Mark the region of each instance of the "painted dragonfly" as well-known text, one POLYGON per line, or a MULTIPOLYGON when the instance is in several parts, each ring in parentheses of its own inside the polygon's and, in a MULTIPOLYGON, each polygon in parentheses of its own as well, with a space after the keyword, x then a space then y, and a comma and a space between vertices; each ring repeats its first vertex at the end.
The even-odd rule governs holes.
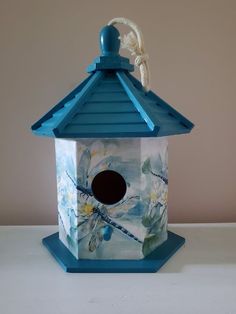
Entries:
POLYGON ((156 177, 163 181, 166 185, 168 185, 168 181, 167 174, 168 170, 167 165, 168 164, 164 162, 166 159, 167 161, 166 156, 163 162, 162 158, 161 158, 159 154, 157 158, 157 163, 159 167, 158 172, 159 173, 155 173, 153 169, 152 168, 150 158, 147 158, 144 163, 142 167, 142 171, 145 175, 146 174, 150 173, 151 175, 156 177))
POLYGON ((78 240, 80 241, 88 235, 92 234, 88 243, 88 247, 91 252, 95 251, 99 246, 103 240, 108 241, 110 240, 114 229, 119 231, 131 239, 141 244, 144 243, 123 226, 116 222, 113 218, 119 218, 123 216, 127 213, 128 209, 134 207, 137 203, 139 199, 139 196, 131 196, 113 205, 105 205, 98 202, 95 198, 91 189, 91 181, 95 175, 102 170, 108 169, 115 163, 120 162, 119 157, 110 156, 105 158, 90 170, 91 162, 91 155, 89 149, 85 149, 82 154, 77 169, 78 176, 76 181, 69 172, 65 172, 78 192, 79 201, 78 212, 77 216, 74 212, 79 224, 76 227, 78 231, 78 240))

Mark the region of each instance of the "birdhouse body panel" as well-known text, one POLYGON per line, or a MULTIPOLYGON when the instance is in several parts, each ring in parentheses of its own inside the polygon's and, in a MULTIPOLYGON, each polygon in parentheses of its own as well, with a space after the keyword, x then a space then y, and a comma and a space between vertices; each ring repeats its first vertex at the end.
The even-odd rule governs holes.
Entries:
POLYGON ((57 185, 58 191, 58 203, 59 231, 60 239, 64 244, 77 259, 141 259, 149 254, 167 239, 167 201, 168 181, 167 172, 168 168, 167 151, 167 138, 127 138, 107 139, 100 139, 56 140, 57 185))

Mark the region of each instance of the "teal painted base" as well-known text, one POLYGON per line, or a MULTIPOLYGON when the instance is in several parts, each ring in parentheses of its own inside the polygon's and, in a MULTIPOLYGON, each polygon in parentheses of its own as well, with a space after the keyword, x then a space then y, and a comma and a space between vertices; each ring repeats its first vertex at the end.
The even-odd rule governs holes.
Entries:
POLYGON ((59 234, 58 232, 47 237, 42 240, 43 243, 61 266, 66 272, 77 273, 150 273, 157 272, 167 261, 185 242, 184 238, 172 232, 168 231, 168 239, 160 246, 148 256, 146 258, 139 260, 93 260, 83 259, 77 260, 64 245, 59 239, 59 234))

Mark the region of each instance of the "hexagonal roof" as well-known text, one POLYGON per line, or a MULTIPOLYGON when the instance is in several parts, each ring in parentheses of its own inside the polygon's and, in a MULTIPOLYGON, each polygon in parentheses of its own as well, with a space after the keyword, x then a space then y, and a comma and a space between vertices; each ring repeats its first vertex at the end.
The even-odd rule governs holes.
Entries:
POLYGON ((60 138, 92 138, 127 137, 155 137, 189 133, 194 126, 191 122, 151 91, 145 92, 140 82, 129 73, 133 68, 128 59, 120 56, 118 53, 119 47, 119 33, 114 26, 106 26, 101 33, 101 46, 103 55, 95 60, 93 64, 89 66, 88 71, 92 74, 86 79, 69 94, 32 126, 32 130, 35 135, 46 136, 60 138))

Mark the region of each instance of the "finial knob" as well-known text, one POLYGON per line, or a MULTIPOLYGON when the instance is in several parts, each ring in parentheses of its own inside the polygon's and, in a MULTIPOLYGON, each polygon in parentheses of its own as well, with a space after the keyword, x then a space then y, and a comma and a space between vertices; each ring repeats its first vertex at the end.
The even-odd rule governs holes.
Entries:
POLYGON ((118 55, 119 53, 120 44, 120 40, 119 38, 120 34, 118 30, 114 26, 110 25, 106 25, 108 26, 103 27, 100 32, 100 45, 102 53, 102 55, 108 56, 109 55, 118 55))

